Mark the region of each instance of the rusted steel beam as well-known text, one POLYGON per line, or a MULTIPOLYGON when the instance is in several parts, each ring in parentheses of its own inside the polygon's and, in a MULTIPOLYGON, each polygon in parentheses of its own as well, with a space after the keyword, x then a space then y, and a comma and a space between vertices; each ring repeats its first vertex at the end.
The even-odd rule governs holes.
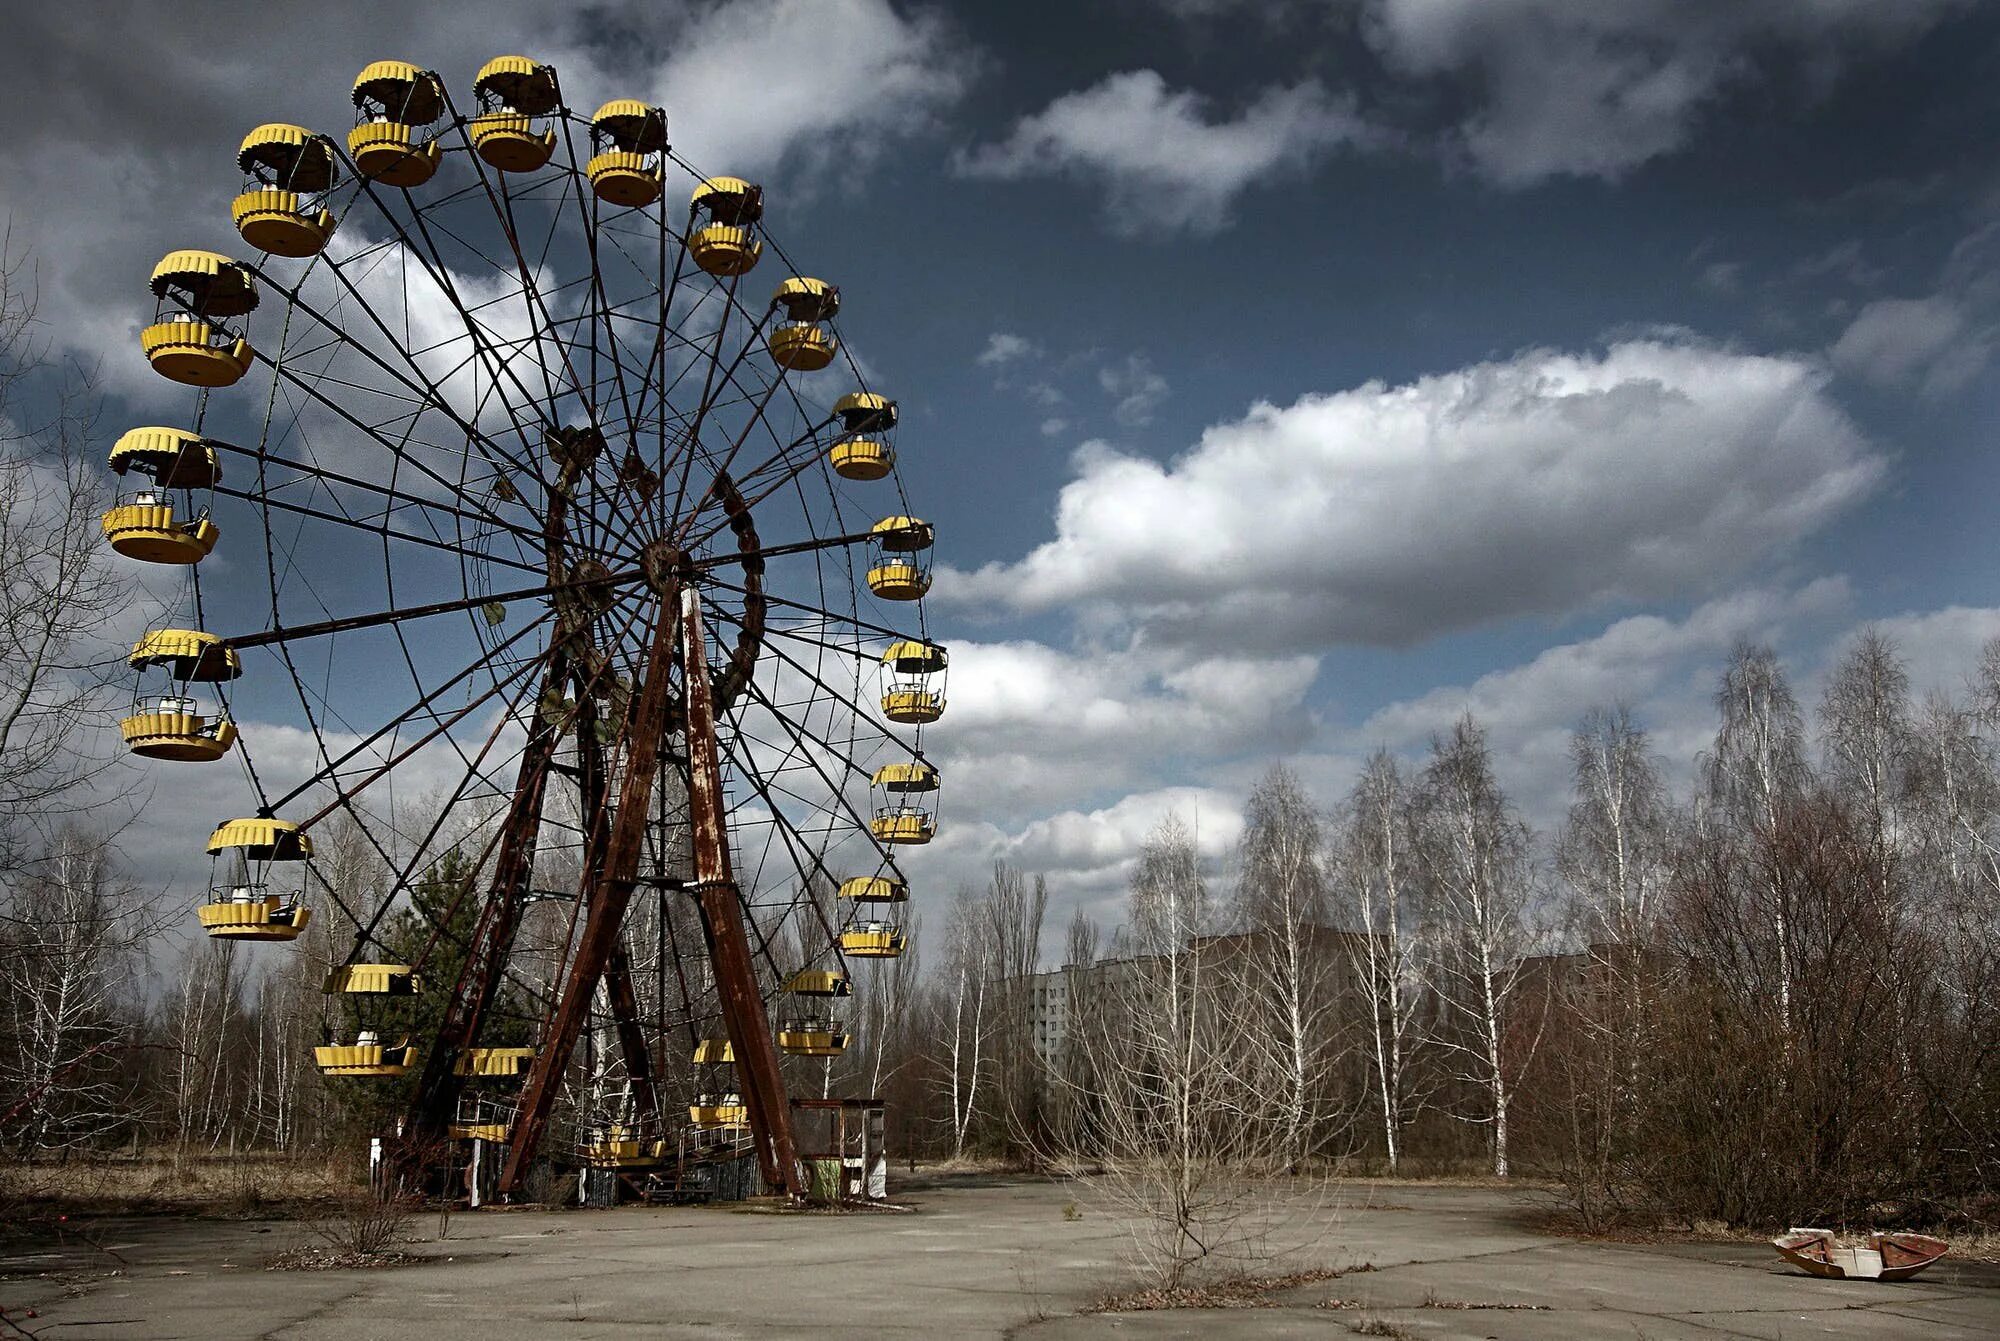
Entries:
MULTIPOLYGON (((640 1025, 628 951, 622 937, 615 940, 605 966, 604 983, 639 1120, 650 1130, 658 1127, 660 1112, 650 1055, 640 1025)), ((575 738, 578 745, 580 786, 586 845, 585 872, 603 872, 612 825, 606 814, 607 778, 602 745, 597 733, 598 714, 591 685, 579 681, 575 738)))
POLYGON ((638 1010, 629 954, 622 938, 615 942, 606 964, 603 979, 627 1076, 631 1084, 637 1118, 646 1130, 660 1130, 660 1110, 652 1063, 638 1016, 638 1010))
MULTIPOLYGON (((517 933, 539 833, 549 767, 559 739, 546 706, 552 695, 539 695, 494 866, 487 899, 436 1034, 425 1056, 422 1073, 408 1110, 404 1134, 408 1150, 422 1151, 442 1140, 465 1082, 454 1070, 459 1057, 476 1041, 482 1022, 495 997, 517 933)), ((568 673, 567 658, 559 648, 553 655, 547 682, 558 696, 568 673)))
POLYGON ((765 1183, 796 1201, 805 1198, 809 1185, 797 1155, 790 1108, 744 925, 729 849, 713 700, 707 669, 698 590, 690 584, 680 595, 690 772, 690 810, 697 892, 705 938, 716 978, 725 1029, 731 1043, 741 1092, 765 1183))
POLYGON ((624 775, 604 861, 591 886, 584 927, 551 1022, 524 1088, 510 1151, 497 1187, 504 1196, 517 1191, 544 1137, 564 1073, 586 1021, 595 989, 617 942, 624 914, 634 889, 645 836, 661 738, 667 721, 676 635, 675 590, 663 592, 656 612, 645 677, 624 734, 628 742, 624 775))

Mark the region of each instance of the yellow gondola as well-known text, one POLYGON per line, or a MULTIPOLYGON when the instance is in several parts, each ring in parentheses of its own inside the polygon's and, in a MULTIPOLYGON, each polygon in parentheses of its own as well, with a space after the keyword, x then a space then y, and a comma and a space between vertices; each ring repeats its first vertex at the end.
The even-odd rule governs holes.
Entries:
POLYGON ((257 306, 258 294, 248 267, 219 254, 190 248, 169 253, 155 267, 149 282, 157 301, 156 319, 140 333, 142 349, 154 369, 169 380, 205 388, 231 386, 246 373, 255 356, 248 342, 220 322, 247 314, 257 306))
POLYGON ((705 179, 694 191, 691 203, 693 218, 688 237, 688 251, 698 267, 708 274, 726 278, 743 275, 755 266, 761 256, 762 243, 756 235, 756 225, 762 215, 762 188, 743 179, 727 175, 705 179))
POLYGON ((666 114, 662 109, 631 99, 618 99, 603 104, 592 117, 591 132, 594 152, 585 169, 597 197, 606 203, 629 208, 642 207, 657 201, 663 190, 662 154, 668 146, 666 114))
POLYGON ((893 450, 884 442, 874 439, 856 439, 836 443, 829 453, 829 462, 835 472, 843 478, 858 481, 874 481, 887 477, 893 470, 896 458, 893 450))
POLYGON ((885 600, 910 601, 919 599, 927 593, 932 582, 928 568, 906 559, 893 559, 871 566, 867 574, 867 583, 872 593, 885 600))
POLYGON ((294 895, 288 896, 271 890, 275 863, 304 863, 312 857, 311 839, 293 822, 266 816, 226 820, 213 832, 206 848, 213 861, 209 899, 198 908, 199 922, 212 938, 264 941, 294 940, 310 923, 311 911, 294 895))
POLYGON ((232 205, 232 219, 245 242, 260 251, 293 258, 312 256, 322 250, 336 227, 332 214, 316 202, 338 179, 337 156, 330 139, 290 123, 268 123, 252 130, 239 147, 238 164, 249 180, 232 205))
POLYGON ((237 655, 215 636, 197 630, 167 629, 149 632, 136 643, 127 662, 141 676, 132 713, 120 720, 121 736, 134 755, 167 760, 205 762, 221 758, 235 742, 236 727, 224 714, 206 712, 187 691, 193 683, 217 683, 236 678, 242 671, 237 655), (157 671, 164 683, 164 692, 145 690, 146 678, 157 671))
POLYGON ((874 557, 867 575, 868 586, 876 596, 889 600, 905 601, 919 599, 930 589, 931 577, 929 566, 915 557, 930 549, 934 541, 934 527, 919 519, 901 515, 885 518, 870 529, 874 557))
POLYGON ((624 1168, 641 1167, 662 1163, 667 1159, 667 1143, 665 1137, 647 1137, 635 1129, 620 1125, 614 1125, 592 1132, 579 1148, 578 1155, 586 1165, 599 1168, 624 1168))
POLYGON ((858 391, 842 396, 833 407, 846 436, 831 448, 829 458, 832 468, 843 478, 860 481, 871 481, 886 477, 893 469, 896 457, 893 445, 885 438, 897 423, 897 403, 877 393, 858 391))
POLYGON ((727 1038, 701 1039, 696 1043, 692 1053, 692 1062, 697 1065, 711 1065, 734 1064, 733 1046, 727 1038))
POLYGON ((423 185, 435 174, 442 150, 435 140, 420 140, 417 128, 428 125, 441 117, 446 100, 439 76, 408 62, 386 59, 369 64, 356 78, 352 93, 358 123, 348 136, 348 151, 360 175, 385 185, 407 188, 423 185))
POLYGON ((904 639, 893 644, 880 657, 888 679, 880 701, 884 714, 893 723, 921 725, 937 721, 943 714, 945 703, 943 690, 936 679, 948 669, 947 651, 940 645, 904 639))
POLYGON ((488 1142, 504 1144, 511 1138, 512 1123, 508 1121, 493 1122, 470 1122, 449 1124, 447 1128, 448 1138, 460 1140, 483 1140, 488 1142))
POLYGON ((500 171, 518 173, 538 170, 550 161, 557 138, 554 128, 537 129, 537 121, 558 108, 560 96, 553 67, 522 56, 501 56, 486 63, 475 77, 474 92, 482 111, 468 126, 474 150, 483 161, 500 171))
POLYGON ((198 563, 214 550, 220 531, 204 512, 186 521, 178 520, 174 501, 153 490, 141 490, 116 504, 101 516, 101 530, 114 551, 126 557, 153 563, 183 565, 198 563))
POLYGON ((816 371, 827 367, 832 361, 838 346, 837 340, 825 324, 838 312, 840 291, 835 286, 814 278, 794 277, 783 282, 774 297, 773 304, 784 309, 787 318, 773 329, 767 342, 772 357, 782 368, 795 371, 816 371))
POLYGON ((696 1127, 713 1128, 742 1126, 748 1123, 747 1107, 739 1094, 732 1092, 699 1094, 688 1110, 690 1123, 696 1127))

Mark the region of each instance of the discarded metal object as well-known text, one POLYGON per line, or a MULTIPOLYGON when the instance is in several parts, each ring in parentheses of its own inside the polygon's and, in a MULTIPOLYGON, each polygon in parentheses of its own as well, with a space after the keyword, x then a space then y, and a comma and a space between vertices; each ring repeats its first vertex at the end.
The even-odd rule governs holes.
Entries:
POLYGON ((1944 1240, 1916 1233, 1870 1233, 1865 1246, 1841 1244, 1835 1231, 1812 1228, 1795 1228, 1772 1242, 1782 1256, 1808 1273, 1825 1278, 1907 1280, 1944 1256, 1949 1248, 1944 1240))

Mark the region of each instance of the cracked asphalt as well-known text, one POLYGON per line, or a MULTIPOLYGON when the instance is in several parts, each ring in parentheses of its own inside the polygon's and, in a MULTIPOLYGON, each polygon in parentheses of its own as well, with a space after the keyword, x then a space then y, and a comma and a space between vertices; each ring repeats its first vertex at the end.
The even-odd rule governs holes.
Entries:
POLYGON ((2000 1336, 2000 1267, 1947 1260, 1913 1283, 1826 1282, 1794 1273, 1762 1242, 1646 1246, 1573 1241, 1537 1231, 1532 1193, 1482 1187, 1349 1184, 1280 1269, 1349 1268, 1339 1277, 1269 1293, 1267 1309, 1084 1312, 1107 1295, 1132 1288, 1125 1224, 1073 1188, 1033 1179, 956 1178, 898 1192, 914 1213, 790 1217, 715 1208, 630 1208, 601 1212, 513 1211, 455 1215, 442 1241, 432 1219, 412 1221, 414 1264, 365 1270, 271 1271, 270 1257, 307 1241, 297 1224, 157 1218, 71 1223, 59 1236, 0 1236, 0 1336, 371 1341, 376 1338, 793 1337, 1012 1337, 1043 1341, 1106 1337, 1255 1337, 1682 1338, 1922 1337, 1929 1341, 2000 1336))

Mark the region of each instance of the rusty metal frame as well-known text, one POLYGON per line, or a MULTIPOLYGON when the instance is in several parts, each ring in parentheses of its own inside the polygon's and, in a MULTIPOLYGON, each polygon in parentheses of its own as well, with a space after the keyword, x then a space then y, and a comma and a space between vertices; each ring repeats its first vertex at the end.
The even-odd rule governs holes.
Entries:
POLYGON ((595 990, 613 953, 634 888, 647 828, 661 740, 668 721, 677 626, 673 588, 663 592, 655 616, 645 676, 626 731, 628 748, 618 805, 601 867, 590 874, 584 927, 547 1032, 524 1087, 509 1154, 498 1185, 503 1196, 517 1192, 547 1130, 561 1082, 587 1017, 595 990))
POLYGON ((697 899, 705 940, 716 980, 724 1025, 735 1059, 738 1081, 765 1183, 794 1201, 803 1200, 811 1187, 797 1153, 788 1098, 743 921, 741 901, 732 868, 713 697, 708 675, 698 589, 690 585, 680 594, 689 754, 689 794, 697 899))

